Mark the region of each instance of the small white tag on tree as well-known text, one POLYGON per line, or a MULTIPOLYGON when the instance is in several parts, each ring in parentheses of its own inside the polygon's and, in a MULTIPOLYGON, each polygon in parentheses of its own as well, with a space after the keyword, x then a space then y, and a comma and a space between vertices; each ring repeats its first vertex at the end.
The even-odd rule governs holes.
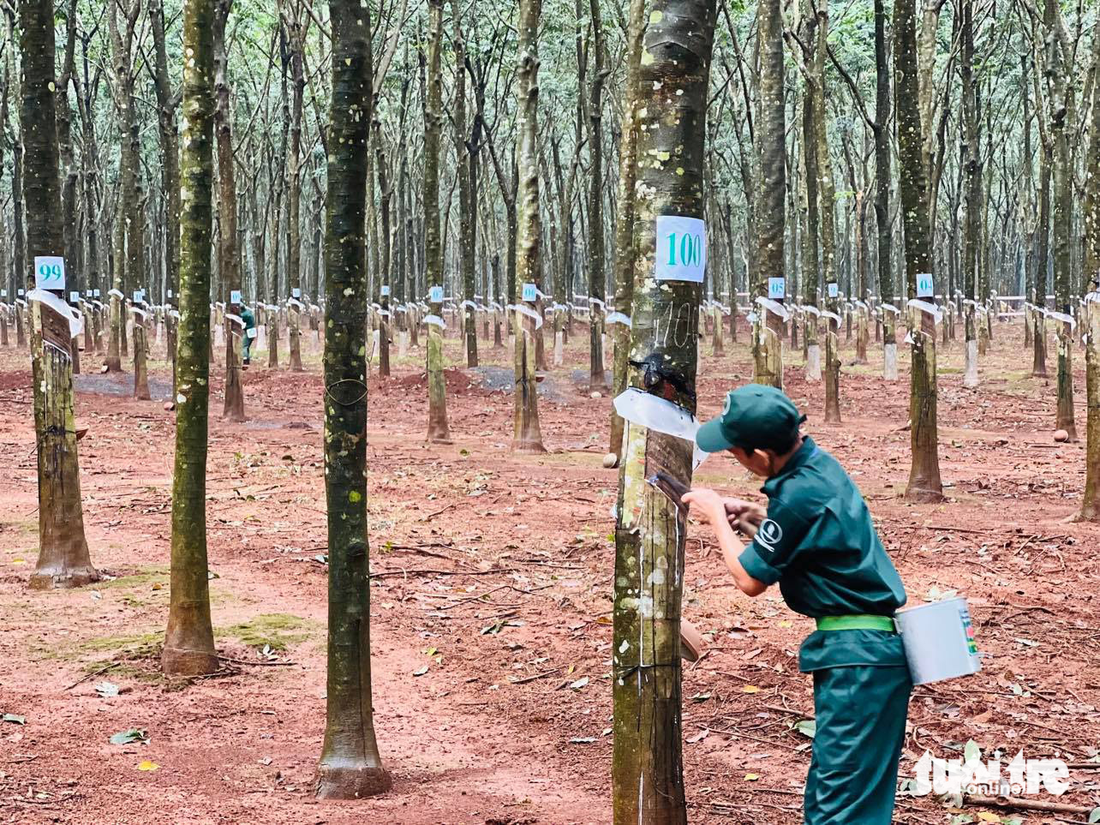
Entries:
POLYGON ((231 290, 230 303, 235 304, 242 304, 242 295, 240 290, 231 290))
POLYGON ((839 295, 838 283, 832 282, 827 285, 828 293, 828 297, 833 298, 837 298, 839 295))
POLYGON ((434 303, 443 303, 443 286, 432 286, 429 291, 429 302, 434 303))
POLYGON ((521 300, 525 302, 535 302, 537 299, 539 291, 535 283, 523 283, 521 300))
POLYGON ((934 281, 931 273, 917 273, 917 289, 916 293, 918 298, 927 298, 934 297, 934 281))
POLYGON ((768 299, 775 301, 786 299, 785 284, 785 277, 768 277, 768 299))
POLYGON ((669 215, 663 215, 656 218, 656 279, 703 283, 707 251, 705 221, 697 218, 669 215))

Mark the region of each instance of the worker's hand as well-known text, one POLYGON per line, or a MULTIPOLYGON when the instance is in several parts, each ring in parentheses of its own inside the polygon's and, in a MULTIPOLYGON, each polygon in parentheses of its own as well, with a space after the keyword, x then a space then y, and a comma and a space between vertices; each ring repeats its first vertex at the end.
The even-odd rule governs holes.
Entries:
POLYGON ((723 502, 725 506, 727 520, 731 527, 751 538, 755 533, 759 525, 766 517, 766 511, 759 505, 741 499, 725 498, 723 502))
POLYGON ((706 488, 695 488, 682 496, 682 501, 689 505, 692 515, 714 526, 728 519, 724 500, 716 491, 706 488))

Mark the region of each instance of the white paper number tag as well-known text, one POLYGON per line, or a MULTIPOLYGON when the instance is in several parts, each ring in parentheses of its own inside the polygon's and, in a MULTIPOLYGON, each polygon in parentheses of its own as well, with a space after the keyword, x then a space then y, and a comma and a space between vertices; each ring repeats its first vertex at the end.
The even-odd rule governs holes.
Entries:
POLYGON ((230 301, 231 304, 241 304, 242 300, 241 290, 231 290, 231 294, 230 301))
POLYGON ((828 297, 833 298, 837 298, 839 294, 838 285, 836 282, 827 284, 828 292, 828 297))
POLYGON ((429 291, 429 303, 443 303, 443 286, 432 286, 429 291))
POLYGON ((65 265, 64 258, 60 256, 36 256, 34 261, 35 265, 35 283, 37 289, 50 290, 64 290, 66 281, 65 274, 65 265))
POLYGON ((380 294, 382 297, 386 297, 390 296, 390 285, 381 285, 380 290, 380 294))
POLYGON ((668 215, 663 215, 656 218, 656 279, 702 283, 706 264, 707 247, 705 222, 698 218, 668 215))
POLYGON ((768 298, 771 300, 783 300, 786 298, 785 289, 785 277, 768 277, 768 298))
POLYGON ((917 273, 917 298, 923 298, 934 297, 934 283, 932 273, 917 273))
POLYGON ((522 294, 521 299, 525 302, 536 302, 538 295, 538 290, 536 284, 532 283, 524 283, 522 289, 522 294))

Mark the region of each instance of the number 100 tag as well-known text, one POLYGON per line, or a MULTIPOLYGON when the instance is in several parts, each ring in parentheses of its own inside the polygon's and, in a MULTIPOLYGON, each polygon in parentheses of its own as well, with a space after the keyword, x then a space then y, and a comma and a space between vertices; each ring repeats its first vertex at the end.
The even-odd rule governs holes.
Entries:
POLYGON ((700 284, 703 280, 706 263, 706 226, 702 219, 679 216, 658 216, 656 220, 656 279, 694 282, 700 284))

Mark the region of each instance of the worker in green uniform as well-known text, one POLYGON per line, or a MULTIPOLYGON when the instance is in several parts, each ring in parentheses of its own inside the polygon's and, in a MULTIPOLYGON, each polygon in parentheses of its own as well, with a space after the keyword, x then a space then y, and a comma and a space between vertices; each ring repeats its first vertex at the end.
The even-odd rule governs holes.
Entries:
POLYGON ((729 451, 745 468, 766 479, 761 491, 768 496, 767 509, 699 487, 684 495, 683 500, 715 530, 725 562, 741 591, 755 597, 777 582, 789 608, 816 621, 817 630, 804 640, 799 655, 800 671, 813 674, 816 729, 804 800, 805 825, 891 825, 911 682, 901 641, 891 616, 906 600, 901 579, 882 545, 860 491, 836 460, 799 431, 804 418, 780 389, 750 384, 728 393, 722 415, 700 427, 696 443, 706 452, 729 451), (735 529, 753 540, 746 548, 737 537, 735 529))
POLYGON ((256 337, 256 321, 254 313, 249 307, 242 305, 240 315, 244 325, 242 340, 242 355, 244 368, 247 368, 250 364, 250 349, 256 337))

